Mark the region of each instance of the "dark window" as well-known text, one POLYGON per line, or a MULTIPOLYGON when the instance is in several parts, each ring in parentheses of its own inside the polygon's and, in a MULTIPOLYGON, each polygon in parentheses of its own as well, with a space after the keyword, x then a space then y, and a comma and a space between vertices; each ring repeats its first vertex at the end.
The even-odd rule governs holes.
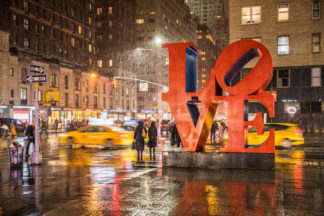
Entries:
POLYGON ((79 90, 79 78, 75 78, 75 90, 79 90))
POLYGON ((310 101, 306 102, 301 102, 301 113, 321 113, 321 102, 317 101, 310 101))
POLYGON ((97 100, 97 96, 94 96, 94 108, 97 108, 98 107, 97 100))
POLYGON ((21 81, 24 82, 26 81, 27 73, 27 69, 26 68, 22 68, 21 75, 21 81))
POLYGON ((320 19, 320 0, 313 0, 312 11, 313 9, 312 14, 312 18, 315 19, 320 19))
POLYGON ((289 87, 290 85, 290 73, 289 69, 278 69, 277 74, 277 86, 278 88, 285 87, 289 87))
POLYGON ((10 94, 12 98, 13 96, 14 98, 14 88, 13 90, 12 88, 10 93, 12 94, 10 94))
POLYGON ((155 19, 151 18, 149 20, 148 18, 148 23, 155 23, 155 19))
POLYGON ((75 96, 75 104, 76 108, 79 108, 79 96, 77 93, 75 96))
POLYGON ((309 69, 290 69, 290 86, 311 86, 311 70, 309 69))
POLYGON ((68 76, 66 74, 64 80, 65 85, 65 89, 68 89, 68 76))
POLYGON ((68 107, 68 93, 65 93, 65 107, 68 107))

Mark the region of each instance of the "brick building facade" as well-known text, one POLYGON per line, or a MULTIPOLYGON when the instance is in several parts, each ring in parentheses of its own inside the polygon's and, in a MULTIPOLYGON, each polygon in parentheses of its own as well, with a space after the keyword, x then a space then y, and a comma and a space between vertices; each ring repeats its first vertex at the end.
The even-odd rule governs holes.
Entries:
MULTIPOLYGON (((230 43, 234 42, 241 39, 253 39, 258 41, 267 47, 271 54, 273 62, 274 74, 272 81, 268 89, 277 91, 278 96, 278 100, 276 104, 276 116, 275 121, 283 121, 299 123, 307 133, 319 133, 324 132, 323 102, 324 98, 324 63, 323 46, 324 24, 323 19, 324 9, 324 5, 318 0, 309 1, 305 0, 295 1, 262 1, 250 0, 246 1, 238 0, 234 0, 229 2, 230 26, 230 43)), ((249 63, 241 74, 241 78, 254 65, 249 63)), ((254 106, 250 111, 257 111, 254 106)))

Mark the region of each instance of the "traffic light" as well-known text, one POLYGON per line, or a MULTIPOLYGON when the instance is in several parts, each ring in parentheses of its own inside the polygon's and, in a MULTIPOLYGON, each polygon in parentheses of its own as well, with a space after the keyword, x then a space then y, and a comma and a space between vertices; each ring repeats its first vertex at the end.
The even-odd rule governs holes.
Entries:
POLYGON ((115 78, 112 82, 113 88, 116 89, 116 83, 117 85, 115 78))
POLYGON ((110 85, 114 88, 112 89, 116 89, 117 83, 115 79, 113 79, 109 81, 109 85, 110 85))

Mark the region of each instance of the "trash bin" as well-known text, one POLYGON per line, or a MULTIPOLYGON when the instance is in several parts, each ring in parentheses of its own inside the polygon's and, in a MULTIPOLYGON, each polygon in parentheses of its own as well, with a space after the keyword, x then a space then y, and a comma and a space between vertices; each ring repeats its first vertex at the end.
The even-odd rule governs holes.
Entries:
POLYGON ((10 164, 11 167, 18 167, 23 165, 23 156, 24 148, 22 146, 18 147, 14 146, 10 146, 9 148, 10 164))

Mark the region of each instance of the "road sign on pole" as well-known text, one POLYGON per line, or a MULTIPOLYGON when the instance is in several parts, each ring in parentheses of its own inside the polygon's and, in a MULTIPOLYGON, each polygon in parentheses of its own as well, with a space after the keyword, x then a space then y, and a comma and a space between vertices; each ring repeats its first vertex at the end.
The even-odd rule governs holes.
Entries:
POLYGON ((32 65, 30 65, 30 71, 34 73, 37 73, 44 74, 44 67, 40 66, 32 65))
POLYGON ((36 76, 28 76, 27 75, 26 80, 28 83, 32 83, 39 82, 37 83, 42 82, 46 82, 46 75, 38 75, 36 76))

